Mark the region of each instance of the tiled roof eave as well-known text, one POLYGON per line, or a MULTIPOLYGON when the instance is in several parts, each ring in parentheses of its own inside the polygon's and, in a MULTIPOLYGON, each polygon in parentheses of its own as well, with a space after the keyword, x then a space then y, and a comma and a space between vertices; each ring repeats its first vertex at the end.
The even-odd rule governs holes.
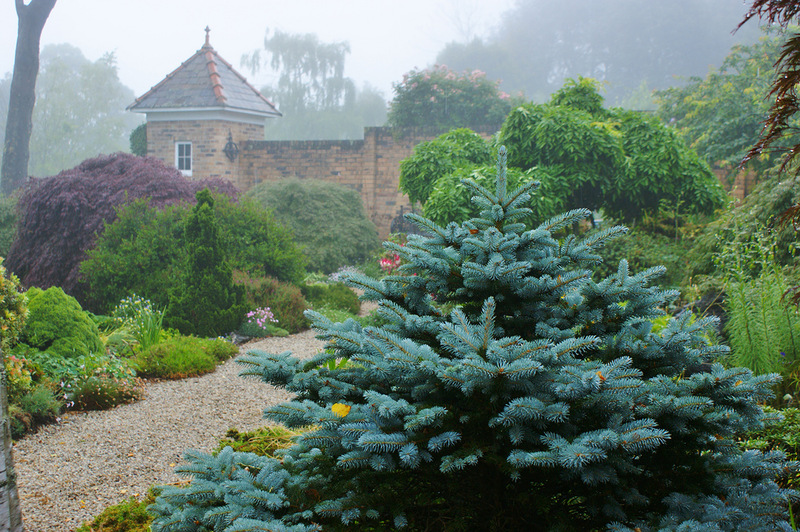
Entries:
POLYGON ((227 105, 212 107, 155 107, 145 108, 141 107, 134 109, 130 109, 134 112, 143 113, 202 113, 225 112, 265 117, 279 117, 283 115, 278 111, 262 111, 249 108, 236 107, 227 105))

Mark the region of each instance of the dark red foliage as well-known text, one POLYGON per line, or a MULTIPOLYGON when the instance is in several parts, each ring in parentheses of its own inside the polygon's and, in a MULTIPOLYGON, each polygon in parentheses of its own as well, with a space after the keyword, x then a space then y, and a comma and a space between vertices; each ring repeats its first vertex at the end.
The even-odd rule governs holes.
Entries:
MULTIPOLYGON (((800 143, 791 144, 796 136, 797 128, 791 121, 800 110, 800 96, 797 88, 800 83, 800 32, 791 29, 790 36, 783 45, 781 54, 775 65, 776 73, 769 96, 775 98, 765 122, 761 136, 747 154, 739 166, 743 167, 749 160, 759 157, 762 153, 772 151, 783 152, 784 156, 780 171, 782 172, 790 168, 800 155, 800 143), (786 137, 791 137, 790 145, 781 145, 780 141, 786 137)), ((800 3, 796 0, 754 0, 739 28, 752 18, 760 18, 762 23, 777 24, 786 28, 800 17, 800 3)), ((800 166, 794 165, 794 176, 800 175, 800 166)))
POLYGON ((140 157, 124 153, 117 153, 86 160, 76 167, 62 172, 55 176, 31 182, 24 191, 18 203, 19 215, 17 235, 4 265, 17 275, 26 287, 35 286, 43 288, 59 286, 67 293, 82 301, 84 288, 78 267, 104 228, 104 221, 109 224, 117 218, 115 208, 135 199, 149 197, 157 207, 184 201, 194 203, 196 192, 206 187, 233 197, 238 196, 239 190, 228 181, 219 179, 205 180, 192 180, 183 176, 179 171, 152 157, 140 157))

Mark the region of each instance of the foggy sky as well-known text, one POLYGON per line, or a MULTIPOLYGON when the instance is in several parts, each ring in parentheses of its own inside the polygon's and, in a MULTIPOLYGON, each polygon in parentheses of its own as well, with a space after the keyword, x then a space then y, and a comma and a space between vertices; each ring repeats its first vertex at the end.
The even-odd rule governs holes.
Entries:
MULTIPOLYGON (((416 67, 423 68, 434 61, 437 53, 448 42, 486 34, 498 21, 501 13, 513 5, 515 0, 306 0, 280 1, 272 0, 137 0, 132 2, 119 0, 58 0, 44 28, 41 45, 67 42, 79 48, 89 60, 95 61, 108 51, 116 54, 120 80, 139 96, 177 67, 203 45, 206 25, 211 27, 211 45, 258 88, 269 81, 265 73, 256 78, 239 66, 242 54, 261 47, 266 29, 270 28, 292 33, 316 33, 322 42, 349 41, 352 50, 347 58, 345 75, 354 79, 358 85, 367 82, 382 91, 387 100, 392 98, 391 83, 400 81, 404 73, 416 67)), ((12 71, 17 29, 17 19, 13 0, 1 0, 0 5, 0 76, 12 71)))

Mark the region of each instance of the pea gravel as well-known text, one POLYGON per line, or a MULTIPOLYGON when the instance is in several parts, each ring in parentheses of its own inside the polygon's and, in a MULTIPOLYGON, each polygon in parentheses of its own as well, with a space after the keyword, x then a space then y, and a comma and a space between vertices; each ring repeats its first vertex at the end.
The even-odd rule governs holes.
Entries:
MULTIPOLYGON (((217 367, 216 371, 203 377, 146 384, 144 400, 107 411, 67 413, 59 424, 43 427, 36 433, 23 438, 14 445, 14 453, 24 523, 26 532, 71 531, 100 513, 105 508, 133 496, 142 498, 152 484, 162 485, 184 480, 172 471, 186 449, 193 449, 210 452, 231 427, 243 431, 266 426, 262 413, 266 406, 286 401, 291 397, 285 390, 268 385, 256 379, 237 377, 243 367, 232 359, 217 367)), ((241 346, 241 354, 253 348, 275 353, 291 351, 298 357, 307 358, 322 350, 323 343, 314 337, 314 331, 306 331, 286 338, 270 338, 241 346)))

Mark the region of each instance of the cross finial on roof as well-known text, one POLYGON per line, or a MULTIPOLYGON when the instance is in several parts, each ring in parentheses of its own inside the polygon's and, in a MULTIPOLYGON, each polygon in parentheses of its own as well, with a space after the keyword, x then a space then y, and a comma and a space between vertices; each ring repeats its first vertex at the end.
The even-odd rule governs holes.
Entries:
POLYGON ((209 26, 206 26, 205 30, 206 34, 205 41, 205 46, 210 46, 210 41, 209 37, 210 33, 210 29, 209 26))

